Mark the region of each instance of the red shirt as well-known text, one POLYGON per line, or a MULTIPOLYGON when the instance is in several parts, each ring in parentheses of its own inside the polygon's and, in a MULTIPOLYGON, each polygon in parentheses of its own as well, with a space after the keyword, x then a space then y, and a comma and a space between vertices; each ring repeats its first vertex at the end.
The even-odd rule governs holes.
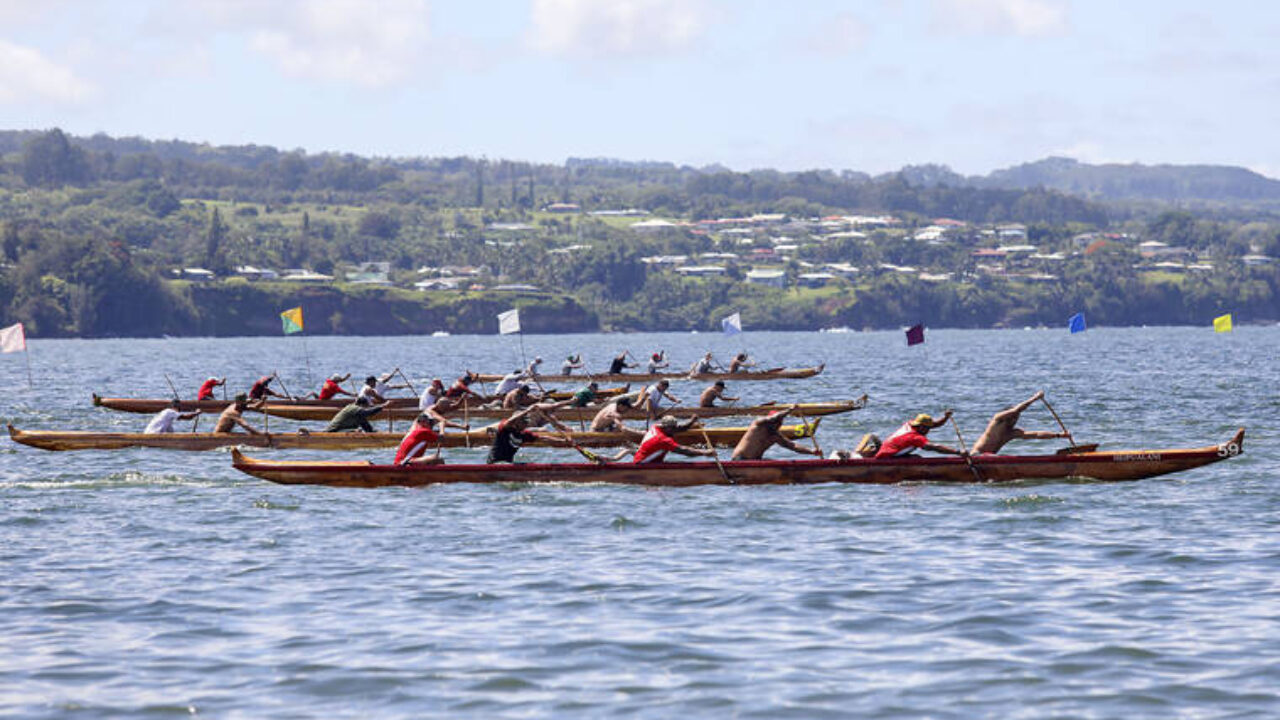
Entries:
POLYGON ((217 380, 212 379, 204 382, 198 391, 197 400, 210 400, 215 399, 213 389, 220 384, 217 380))
POLYGON ((337 393, 339 391, 343 389, 339 384, 330 379, 326 379, 324 384, 318 395, 319 400, 327 400, 333 398, 337 393))
POLYGON ((880 449, 875 455, 875 459, 898 456, 904 454, 909 450, 922 447, 928 443, 928 438, 908 423, 904 423, 895 433, 885 440, 880 449))
POLYGON ((405 435, 400 444, 393 464, 400 464, 407 460, 417 458, 424 454, 428 446, 437 441, 439 435, 431 428, 415 423, 411 430, 405 435))
POLYGON ((679 443, 673 438, 654 426, 644 437, 633 459, 634 463, 661 462, 669 451, 679 447, 679 443))
POLYGON ((268 383, 273 379, 272 376, 264 376, 258 381, 254 383, 250 390, 248 395, 250 399, 260 399, 266 396, 269 390, 268 383))

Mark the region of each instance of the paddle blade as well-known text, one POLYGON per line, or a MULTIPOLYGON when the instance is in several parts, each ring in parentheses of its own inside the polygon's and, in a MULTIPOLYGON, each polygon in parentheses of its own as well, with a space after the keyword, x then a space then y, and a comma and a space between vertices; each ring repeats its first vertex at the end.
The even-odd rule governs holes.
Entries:
POLYGON ((1066 455, 1073 454, 1088 453, 1096 451, 1098 447, 1098 444, 1084 444, 1060 449, 1054 454, 1059 455, 1066 455))

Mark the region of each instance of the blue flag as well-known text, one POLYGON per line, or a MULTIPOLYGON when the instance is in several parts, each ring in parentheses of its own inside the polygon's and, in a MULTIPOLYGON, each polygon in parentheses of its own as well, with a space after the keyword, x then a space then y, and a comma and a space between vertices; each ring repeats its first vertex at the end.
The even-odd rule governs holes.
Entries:
POLYGON ((1074 334, 1075 333, 1084 332, 1087 328, 1084 313, 1080 312, 1072 316, 1069 320, 1068 326, 1070 333, 1074 334))

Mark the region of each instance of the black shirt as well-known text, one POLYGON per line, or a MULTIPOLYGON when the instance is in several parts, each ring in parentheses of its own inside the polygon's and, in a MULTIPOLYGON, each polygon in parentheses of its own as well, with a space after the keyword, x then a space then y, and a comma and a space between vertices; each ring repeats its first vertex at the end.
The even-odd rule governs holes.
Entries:
POLYGON ((499 426, 496 432, 493 444, 488 455, 487 463, 507 463, 512 462, 516 453, 524 443, 535 440, 538 435, 526 430, 517 430, 510 428, 504 420, 499 426))
POLYGON ((625 367, 625 356, 620 358, 614 358, 611 363, 608 372, 611 374, 617 374, 622 373, 625 367))

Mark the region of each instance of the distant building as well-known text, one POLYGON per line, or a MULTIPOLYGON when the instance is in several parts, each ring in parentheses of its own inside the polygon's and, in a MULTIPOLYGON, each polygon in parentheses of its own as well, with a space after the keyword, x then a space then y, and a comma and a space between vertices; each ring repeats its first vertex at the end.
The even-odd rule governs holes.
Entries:
POLYGON ((572 203, 554 203, 544 207, 544 211, 552 213, 577 213, 581 210, 579 205, 572 203))
POLYGON ((679 227, 676 223, 667 220, 655 219, 640 221, 629 225, 630 229, 640 232, 661 232, 675 229, 679 227))
POLYGON ((726 267, 710 265, 704 265, 702 266, 683 266, 675 268, 676 272, 683 276, 692 277, 719 276, 724 276, 727 272, 726 267))
POLYGON ((785 288, 786 284, 786 280, 785 271, 780 269, 756 269, 754 268, 745 274, 745 280, 751 283, 765 285, 780 288, 785 288))
POLYGON ((812 272, 810 273, 802 273, 797 276, 797 284, 804 287, 813 288, 819 288, 828 285, 831 281, 835 280, 837 276, 831 273, 825 272, 812 272))
POLYGON ((313 272, 307 269, 294 268, 283 270, 279 279, 286 282, 317 283, 315 284, 332 282, 335 278, 331 275, 327 275, 313 272))
POLYGON ((211 271, 203 268, 195 267, 190 267, 181 269, 174 272, 182 279, 197 282, 207 282, 215 279, 215 274, 211 271))

